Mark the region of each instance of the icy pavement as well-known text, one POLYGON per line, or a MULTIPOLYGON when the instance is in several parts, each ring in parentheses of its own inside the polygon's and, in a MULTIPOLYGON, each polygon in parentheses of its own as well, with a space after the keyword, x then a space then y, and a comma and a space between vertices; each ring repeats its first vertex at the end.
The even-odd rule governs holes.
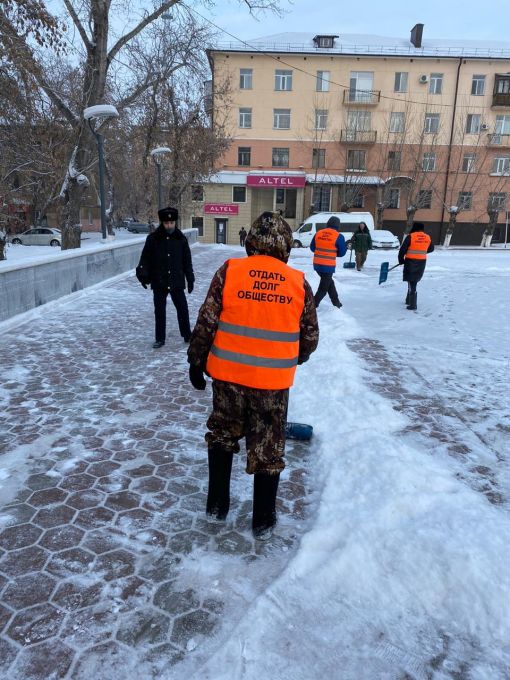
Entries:
MULTIPOLYGON (((167 345, 157 352, 150 348, 153 337, 152 298, 131 275, 37 310, 27 322, 0 332, 0 351, 4 361, 0 397, 4 425, 0 434, 0 678, 7 680, 182 680, 261 680, 317 680, 324 677, 342 680, 501 680, 510 677, 510 625, 506 607, 510 594, 510 531, 508 454, 510 331, 508 307, 510 253, 442 252, 433 255, 419 290, 417 314, 402 305, 405 289, 398 269, 384 286, 376 285, 380 261, 394 259, 394 253, 370 253, 365 272, 338 269, 336 277, 344 307, 338 311, 325 300, 319 310, 321 337, 319 350, 300 370, 291 394, 290 417, 314 424, 316 435, 309 446, 287 443, 287 464, 279 490, 279 526, 272 542, 257 545, 250 535, 251 479, 244 472, 243 453, 236 458, 232 478, 232 508, 226 525, 209 523, 204 518, 207 471, 204 432, 212 394, 193 391, 187 380, 186 348, 176 330, 173 308, 169 302, 167 345)), ((193 322, 214 271, 226 257, 242 255, 239 248, 193 246, 197 286, 189 300, 193 322)), ((314 288, 319 281, 311 269, 309 251, 292 253, 291 263, 305 271, 314 288)))

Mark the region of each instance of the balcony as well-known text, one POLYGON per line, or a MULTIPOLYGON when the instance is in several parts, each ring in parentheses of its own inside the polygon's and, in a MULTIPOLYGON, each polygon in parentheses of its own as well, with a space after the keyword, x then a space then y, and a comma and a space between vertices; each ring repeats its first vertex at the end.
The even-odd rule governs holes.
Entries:
POLYGON ((380 91, 352 89, 344 90, 343 99, 344 104, 349 105, 377 105, 380 100, 380 91))
POLYGON ((377 137, 377 130, 362 130, 342 129, 341 132, 340 142, 342 143, 349 144, 353 143, 360 144, 375 144, 377 137))
POLYGON ((510 148, 510 134, 493 133, 488 135, 488 139, 487 146, 491 147, 504 148, 510 148))
POLYGON ((510 108, 510 93, 494 93, 491 108, 510 108))

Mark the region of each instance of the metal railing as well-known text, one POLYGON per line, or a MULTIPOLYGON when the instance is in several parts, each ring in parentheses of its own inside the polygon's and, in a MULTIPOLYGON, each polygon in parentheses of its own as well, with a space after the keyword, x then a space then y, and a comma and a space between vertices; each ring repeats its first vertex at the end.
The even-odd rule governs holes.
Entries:
POLYGON ((488 135, 488 146, 506 147, 510 147, 510 134, 492 133, 488 135))
POLYGON ((377 135, 377 130, 362 130, 342 129, 341 134, 340 141, 343 143, 349 143, 372 144, 376 143, 377 135))
POLYGON ((356 89, 349 89, 343 91, 343 101, 345 104, 364 105, 375 105, 379 103, 381 94, 381 91, 356 89))
POLYGON ((510 93, 493 93, 492 107, 510 107, 510 93))

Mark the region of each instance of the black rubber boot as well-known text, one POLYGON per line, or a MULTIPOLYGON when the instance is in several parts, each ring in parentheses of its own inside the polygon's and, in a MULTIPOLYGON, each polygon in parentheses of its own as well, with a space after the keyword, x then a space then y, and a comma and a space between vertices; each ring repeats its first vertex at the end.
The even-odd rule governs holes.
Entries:
POLYGON ((262 473, 258 473, 254 475, 254 488, 253 505, 252 528, 254 537, 258 540, 267 540, 271 537, 273 528, 276 523, 276 499, 280 474, 273 475, 262 473))
POLYGON ((209 483, 206 510, 206 514, 211 517, 221 520, 225 520, 228 514, 230 502, 230 480, 233 457, 233 453, 225 451, 218 447, 210 447, 208 453, 209 477, 209 483))
POLYGON ((407 305, 407 309, 412 310, 417 310, 417 292, 414 292, 409 294, 409 304, 407 305))

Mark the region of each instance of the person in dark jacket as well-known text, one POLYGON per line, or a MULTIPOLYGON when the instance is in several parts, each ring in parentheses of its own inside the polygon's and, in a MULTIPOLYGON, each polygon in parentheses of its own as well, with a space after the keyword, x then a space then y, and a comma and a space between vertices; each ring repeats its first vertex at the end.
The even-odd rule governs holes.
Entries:
POLYGON ((356 263, 356 267, 357 271, 361 271, 366 260, 368 250, 372 249, 372 239, 368 228, 365 222, 360 222, 357 230, 353 234, 351 241, 351 248, 354 250, 356 263))
POLYGON ((153 291, 155 322, 155 341, 153 345, 155 349, 162 347, 165 343, 166 333, 166 301, 169 293, 176 309, 179 328, 180 333, 185 342, 189 342, 191 333, 188 307, 184 291, 187 283, 188 294, 192 292, 195 279, 192 264, 191 254, 187 238, 177 227, 178 212, 175 208, 169 207, 157 211, 160 223, 157 229, 147 237, 136 272, 136 276, 145 289, 150 284, 153 291))
POLYGON ((200 309, 188 351, 190 381, 197 390, 205 390, 205 371, 213 378, 213 410, 207 422, 208 431, 205 437, 208 446, 209 484, 206 508, 207 516, 224 521, 230 508, 230 479, 233 455, 240 450, 239 441, 245 438, 247 454, 246 472, 254 476, 252 528, 255 539, 262 540, 269 538, 276 520, 275 504, 280 474, 284 468, 285 430, 289 390, 297 364, 305 363, 318 344, 319 330, 312 290, 302 274, 287 265, 293 241, 291 228, 278 213, 268 211, 255 220, 248 234, 245 246, 248 257, 228 260, 215 273, 205 300, 200 309))
POLYGON ((410 232, 404 240, 399 251, 398 259, 400 265, 404 264, 403 275, 403 281, 408 282, 408 290, 405 302, 409 310, 417 310, 417 284, 422 278, 426 265, 427 254, 434 251, 434 246, 429 235, 425 234, 425 229, 423 223, 414 223, 410 232))
POLYGON ((245 246, 245 242, 247 234, 247 232, 245 228, 243 226, 239 232, 240 242, 240 246, 243 247, 245 246))
POLYGON ((313 265, 314 269, 320 277, 320 283, 314 297, 316 308, 327 293, 333 305, 338 308, 342 307, 333 279, 333 275, 336 269, 336 257, 343 257, 347 249, 344 237, 339 233, 340 229, 340 222, 339 218, 335 216, 331 216, 328 220, 326 227, 319 230, 314 236, 311 241, 310 248, 314 254, 313 265))

